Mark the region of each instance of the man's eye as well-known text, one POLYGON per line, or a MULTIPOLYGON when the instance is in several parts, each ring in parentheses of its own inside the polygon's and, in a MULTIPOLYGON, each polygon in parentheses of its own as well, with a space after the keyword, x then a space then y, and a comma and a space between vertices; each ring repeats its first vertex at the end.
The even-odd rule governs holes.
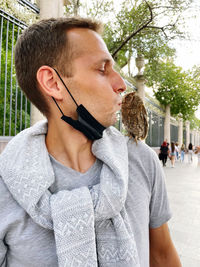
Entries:
POLYGON ((100 69, 98 70, 102 73, 105 73, 105 69, 100 69))

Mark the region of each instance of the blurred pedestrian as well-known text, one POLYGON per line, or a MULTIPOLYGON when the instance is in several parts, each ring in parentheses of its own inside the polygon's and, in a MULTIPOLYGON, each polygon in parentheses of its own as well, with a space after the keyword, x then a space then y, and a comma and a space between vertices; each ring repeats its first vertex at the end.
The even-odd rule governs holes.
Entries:
POLYGON ((171 167, 174 168, 175 166, 175 153, 176 155, 175 150, 175 143, 173 142, 171 142, 170 153, 171 167))
POLYGON ((196 155, 197 153, 198 161, 198 166, 200 166, 200 146, 197 146, 195 152, 196 155))
POLYGON ((192 163, 193 159, 193 146, 191 142, 188 147, 188 162, 191 163, 192 163))
POLYGON ((178 160, 179 158, 179 145, 176 141, 175 146, 175 159, 178 160))
POLYGON ((164 168, 166 165, 168 155, 169 149, 167 145, 167 143, 168 142, 164 141, 160 148, 161 158, 163 165, 164 168))
POLYGON ((185 146, 183 143, 180 150, 181 150, 181 162, 185 161, 184 160, 185 154, 185 146))

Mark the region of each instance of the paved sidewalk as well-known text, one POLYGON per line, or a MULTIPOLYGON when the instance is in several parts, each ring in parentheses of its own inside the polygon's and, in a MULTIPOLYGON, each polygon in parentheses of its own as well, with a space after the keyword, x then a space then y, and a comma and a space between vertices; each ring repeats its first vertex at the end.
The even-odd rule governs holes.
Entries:
POLYGON ((164 167, 164 171, 166 175, 166 182, 170 205, 173 215, 172 219, 169 222, 169 228, 175 245, 178 252, 180 256, 183 267, 200 267, 200 166, 197 166, 197 157, 198 156, 194 155, 192 164, 188 164, 188 159, 186 154, 185 163, 177 162, 176 161, 175 168, 171 168, 170 160, 167 163, 167 167, 164 167))

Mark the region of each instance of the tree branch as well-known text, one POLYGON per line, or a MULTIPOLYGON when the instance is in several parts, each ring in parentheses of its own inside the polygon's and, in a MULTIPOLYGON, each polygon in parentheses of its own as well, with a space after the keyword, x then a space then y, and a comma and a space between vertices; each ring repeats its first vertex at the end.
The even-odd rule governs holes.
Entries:
POLYGON ((137 30, 127 37, 117 49, 113 52, 112 57, 115 58, 117 53, 121 50, 124 45, 137 34, 149 25, 153 20, 153 14, 152 9, 148 2, 145 0, 144 0, 148 8, 150 13, 150 17, 148 21, 137 30))
POLYGON ((159 8, 166 9, 174 9, 172 10, 177 9, 181 9, 179 7, 169 6, 156 6, 151 8, 153 9, 151 10, 157 9, 161 9, 159 8))
POLYGON ((176 20, 173 24, 169 24, 161 27, 157 26, 149 26, 149 25, 145 28, 152 28, 157 29, 162 31, 167 39, 169 39, 165 31, 167 29, 175 27, 175 26, 179 19, 179 15, 176 20))
POLYGON ((148 26, 145 28, 149 28, 161 30, 167 39, 168 39, 168 37, 165 31, 165 26, 161 27, 157 26, 148 26))

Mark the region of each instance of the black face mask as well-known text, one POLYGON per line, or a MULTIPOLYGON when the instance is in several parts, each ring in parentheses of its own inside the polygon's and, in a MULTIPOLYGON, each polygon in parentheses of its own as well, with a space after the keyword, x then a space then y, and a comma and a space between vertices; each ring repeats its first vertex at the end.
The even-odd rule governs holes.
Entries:
POLYGON ((78 120, 75 120, 65 115, 64 114, 54 98, 52 97, 55 103, 59 109, 62 115, 61 119, 68 123, 69 124, 74 128, 79 131, 83 133, 88 139, 92 140, 96 140, 102 138, 103 132, 106 128, 95 119, 82 104, 78 105, 67 87, 58 72, 54 69, 58 76, 61 81, 73 100, 77 107, 76 111, 78 115, 78 120))

